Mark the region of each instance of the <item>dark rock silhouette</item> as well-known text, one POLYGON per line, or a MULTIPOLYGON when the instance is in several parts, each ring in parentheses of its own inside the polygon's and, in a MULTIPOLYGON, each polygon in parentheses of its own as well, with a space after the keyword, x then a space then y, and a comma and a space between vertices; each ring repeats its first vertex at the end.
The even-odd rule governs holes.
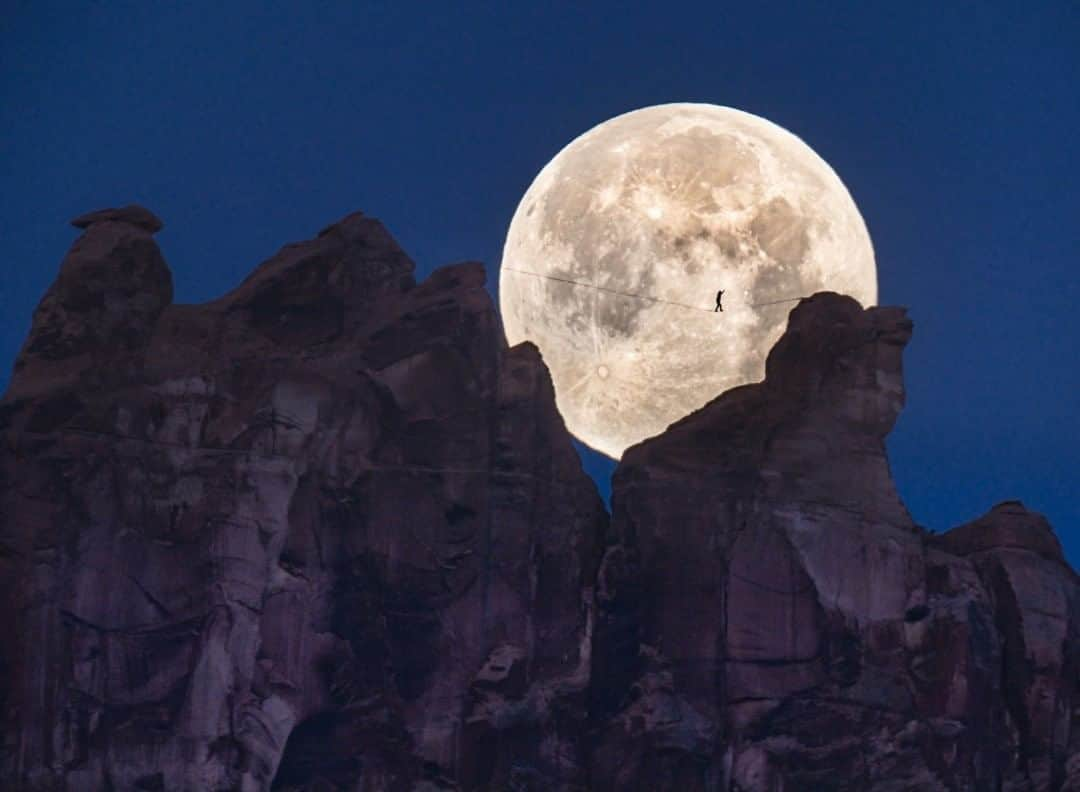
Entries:
POLYGON ((228 295, 204 305, 173 305, 171 277, 152 236, 162 222, 141 206, 90 213, 73 222, 84 229, 38 309, 0 411, 0 620, 0 788, 33 790, 399 790, 1080 790, 1079 588, 1048 523, 1014 501, 945 534, 932 535, 912 523, 892 483, 883 443, 904 403, 901 357, 912 327, 900 308, 863 309, 850 298, 825 293, 800 302, 768 360, 766 381, 729 391, 658 436, 628 450, 615 476, 611 523, 556 411, 551 381, 535 346, 507 348, 478 263, 444 267, 417 285, 412 264, 378 221, 354 213, 304 243, 288 245, 228 295))
POLYGON ((84 214, 72 220, 71 225, 80 229, 86 229, 98 223, 111 222, 124 223, 141 228, 152 234, 163 228, 163 223, 157 216, 144 207, 132 204, 125 207, 100 210, 84 214))
POLYGON ((892 484, 883 442, 904 403, 901 356, 912 326, 899 308, 861 308, 851 298, 819 293, 792 310, 787 331, 769 355, 765 382, 731 390, 658 436, 628 450, 614 477, 615 595, 606 598, 608 561, 602 566, 594 657, 608 656, 620 683, 604 694, 603 736, 591 767, 600 788, 716 789, 769 790, 1066 789, 1080 784, 1076 680, 1080 647, 1077 581, 1046 521, 1015 503, 996 507, 989 516, 936 537, 914 526, 892 484), (622 649, 605 653, 606 640, 622 649))

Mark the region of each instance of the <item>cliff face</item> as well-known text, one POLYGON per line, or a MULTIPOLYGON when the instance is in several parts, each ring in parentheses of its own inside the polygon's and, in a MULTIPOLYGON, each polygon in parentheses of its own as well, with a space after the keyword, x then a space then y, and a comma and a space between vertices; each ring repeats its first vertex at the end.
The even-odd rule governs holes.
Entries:
POLYGON ((18 637, 4 646, 4 788, 141 789, 258 789, 304 787, 320 778, 347 789, 360 777, 369 789, 446 785, 452 777, 472 786, 513 773, 513 761, 524 760, 541 775, 580 763, 573 704, 588 683, 589 602, 607 516, 556 412, 550 380, 534 347, 507 349, 478 263, 446 267, 416 286, 410 262, 377 221, 353 214, 308 242, 287 246, 229 295, 204 306, 170 305, 170 278, 148 228, 121 214, 94 221, 75 244, 37 314, 3 407, 2 553, 6 635, 18 637))
POLYGON ((1080 790, 1080 589, 1046 520, 1013 502, 940 536, 914 526, 892 484, 883 443, 903 404, 901 354, 912 328, 900 309, 862 309, 851 299, 823 293, 800 303, 768 361, 766 381, 731 391, 626 454, 615 476, 611 523, 555 409, 551 381, 534 346, 507 348, 478 263, 445 267, 416 285, 411 262, 376 220, 353 214, 309 241, 286 246, 230 294, 203 306, 173 305, 171 276, 152 237, 161 222, 144 208, 131 207, 88 214, 73 222, 83 230, 40 306, 0 410, 0 648, 0 778, 5 789, 226 790, 291 789, 1080 790))
POLYGON ((712 789, 770 790, 779 789, 1080 789, 1076 687, 1080 589, 1047 522, 1015 503, 998 505, 988 516, 938 537, 915 527, 895 492, 883 444, 904 402, 900 355, 912 328, 900 308, 861 308, 850 298, 822 293, 800 303, 790 314, 788 330, 769 355, 765 382, 731 390, 696 413, 627 452, 614 478, 613 531, 618 543, 607 553, 598 588, 597 657, 607 642, 620 648, 608 654, 620 681, 600 696, 608 714, 594 769, 611 789, 642 779, 653 788, 712 789))

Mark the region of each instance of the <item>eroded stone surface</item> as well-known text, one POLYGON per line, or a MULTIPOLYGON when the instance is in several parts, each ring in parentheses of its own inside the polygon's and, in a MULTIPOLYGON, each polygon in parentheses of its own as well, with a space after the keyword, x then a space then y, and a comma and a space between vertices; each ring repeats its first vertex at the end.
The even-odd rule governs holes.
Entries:
POLYGON ((229 790, 908 790, 1080 790, 1080 620, 1077 582, 1047 521, 1017 502, 1005 502, 971 523, 934 536, 913 524, 892 483, 883 443, 904 403, 901 356, 912 326, 900 308, 862 308, 850 298, 821 293, 798 304, 768 361, 766 381, 729 391, 660 435, 629 450, 616 473, 611 524, 556 411, 550 378, 535 346, 506 347, 478 263, 445 266, 417 285, 412 263, 378 222, 357 213, 276 254, 229 294, 204 305, 173 305, 171 276, 151 236, 161 222, 137 206, 91 213, 38 310, 0 409, 0 650, 0 777, 4 789, 229 790))
POLYGON ((589 604, 607 514, 556 413, 550 380, 535 347, 506 348, 478 263, 446 267, 416 285, 411 262, 377 221, 356 214, 324 230, 316 239, 284 247, 233 292, 205 306, 172 305, 169 273, 147 230, 108 215, 88 224, 39 309, 3 405, 2 512, 4 627, 18 639, 4 647, 4 788, 181 789, 353 788, 394 789, 454 781, 473 788, 499 781, 524 759, 553 784, 569 783, 584 771, 563 761, 583 712, 554 715, 555 703, 580 698, 587 683, 589 604), (499 651, 513 658, 512 683, 494 684, 499 651))
POLYGON ((999 504, 979 519, 932 538, 933 544, 970 560, 991 598, 1002 650, 1002 705, 1017 768, 1015 788, 1022 788, 1025 781, 1033 789, 1080 789, 1080 603, 1077 577, 1065 561, 1058 541, 1046 519, 1013 500, 999 504))
POLYGON ((862 308, 851 298, 821 293, 795 307, 786 333, 769 355, 766 381, 730 391, 659 435, 627 451, 614 479, 613 544, 602 565, 595 656, 616 669, 606 684, 595 666, 594 689, 606 715, 592 769, 595 789, 626 789, 626 756, 633 756, 640 788, 763 790, 1061 789, 1075 739, 1076 581, 1045 521, 1015 505, 937 538, 913 525, 891 481, 883 442, 904 403, 901 356, 912 326, 899 308, 862 308), (665 667, 664 699, 678 722, 717 739, 673 743, 665 737, 673 727, 637 717, 645 690, 656 690, 657 661, 665 667))

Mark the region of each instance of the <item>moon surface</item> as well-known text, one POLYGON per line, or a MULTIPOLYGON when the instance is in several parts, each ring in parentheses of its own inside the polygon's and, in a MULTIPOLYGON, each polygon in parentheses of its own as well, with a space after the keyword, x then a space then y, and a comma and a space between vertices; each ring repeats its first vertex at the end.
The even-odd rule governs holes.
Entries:
POLYGON ((617 460, 626 448, 659 432, 728 389, 763 378, 765 359, 798 299, 825 290, 849 294, 866 306, 877 302, 874 251, 864 221, 843 183, 827 163, 795 135, 760 117, 731 108, 702 104, 665 104, 633 111, 605 121, 571 142, 538 174, 519 204, 507 234, 499 282, 501 312, 508 343, 535 342, 552 374, 558 407, 570 431, 587 445, 617 460), (723 312, 713 311, 721 288, 723 312))

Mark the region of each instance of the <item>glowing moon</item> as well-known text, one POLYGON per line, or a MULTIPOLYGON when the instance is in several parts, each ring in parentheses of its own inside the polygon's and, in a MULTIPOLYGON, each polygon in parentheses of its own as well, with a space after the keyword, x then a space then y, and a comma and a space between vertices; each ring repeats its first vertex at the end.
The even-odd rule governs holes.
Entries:
POLYGON ((766 354, 782 332, 797 299, 824 289, 849 294, 866 306, 877 302, 876 267, 867 227, 846 188, 830 166, 796 136, 762 118, 730 108, 700 104, 671 104, 645 108, 610 119, 572 141, 539 173, 516 210, 506 240, 500 277, 500 308, 509 344, 530 340, 539 347, 553 378, 558 406, 570 431, 586 444, 616 459, 629 446, 657 433, 731 387, 762 379, 766 354), (723 288, 723 312, 714 312, 716 292, 723 288))

